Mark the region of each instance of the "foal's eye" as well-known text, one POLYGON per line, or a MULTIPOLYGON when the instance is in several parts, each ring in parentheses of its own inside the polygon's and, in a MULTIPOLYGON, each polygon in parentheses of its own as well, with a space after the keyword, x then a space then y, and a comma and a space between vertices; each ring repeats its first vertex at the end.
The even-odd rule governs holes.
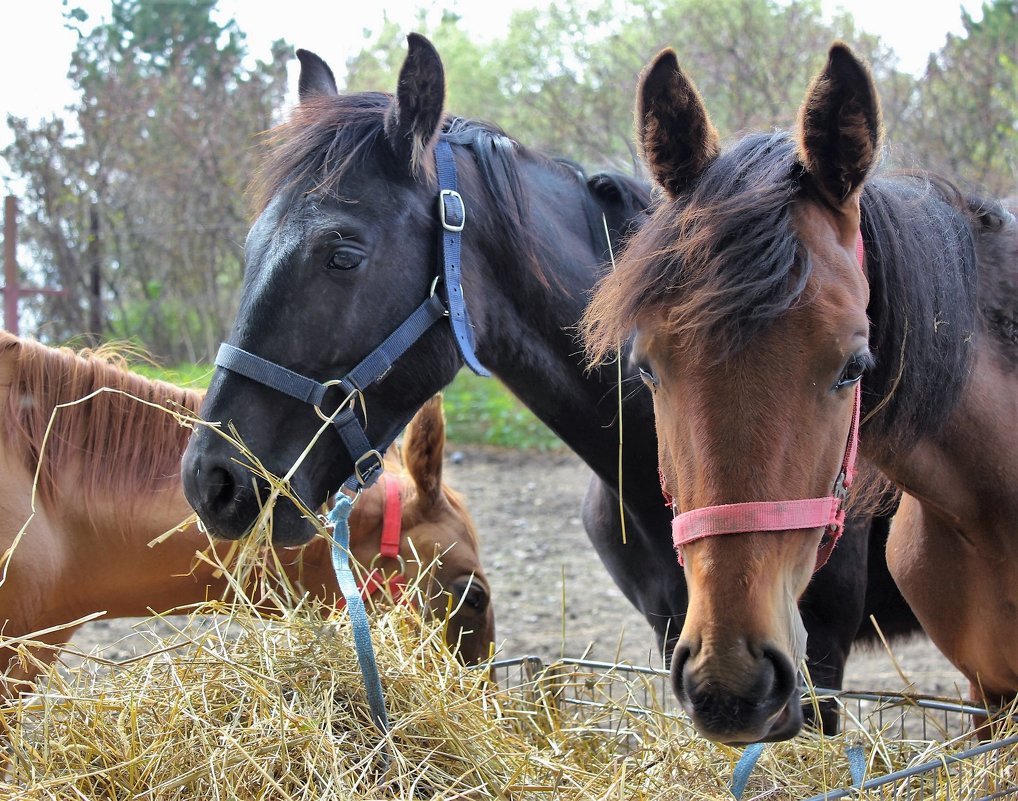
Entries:
POLYGON ((648 385, 652 389, 656 389, 659 385, 659 380, 655 373, 648 367, 639 363, 637 367, 639 374, 644 383, 648 385))
POLYGON ((865 352, 853 354, 848 360, 836 385, 837 389, 851 386, 859 382, 867 369, 872 366, 872 358, 868 351, 865 352))
POLYGON ((330 257, 326 265, 329 270, 338 270, 342 271, 353 270, 360 266, 364 259, 364 253, 358 249, 350 247, 343 247, 335 249, 330 257))

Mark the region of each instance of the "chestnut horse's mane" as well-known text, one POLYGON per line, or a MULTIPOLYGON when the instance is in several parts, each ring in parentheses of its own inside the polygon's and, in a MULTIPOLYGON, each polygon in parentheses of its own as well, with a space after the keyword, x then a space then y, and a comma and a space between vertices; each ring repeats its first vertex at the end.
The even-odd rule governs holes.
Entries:
POLYGON ((4 443, 16 453, 27 469, 35 473, 42 453, 37 489, 41 501, 48 506, 58 501, 59 478, 71 470, 80 494, 76 501, 91 513, 97 499, 115 499, 115 507, 124 519, 136 505, 157 490, 175 488, 179 483, 180 460, 191 431, 171 411, 196 414, 203 394, 129 372, 125 358, 109 348, 76 351, 66 347, 54 348, 0 331, 0 364, 7 365, 10 383, 4 410, 4 443), (168 410, 155 409, 140 400, 168 410), (72 404, 55 410, 59 404, 72 404))

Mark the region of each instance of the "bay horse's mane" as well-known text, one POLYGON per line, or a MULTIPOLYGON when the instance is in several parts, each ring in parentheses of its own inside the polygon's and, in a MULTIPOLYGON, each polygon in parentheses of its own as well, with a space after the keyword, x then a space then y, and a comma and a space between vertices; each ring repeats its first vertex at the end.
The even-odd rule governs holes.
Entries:
POLYGON ((191 430, 181 425, 173 414, 154 409, 132 398, 137 398, 169 410, 197 413, 203 394, 129 372, 125 358, 108 348, 76 351, 66 347, 54 348, 0 331, 0 361, 9 364, 10 383, 3 413, 5 444, 14 451, 29 471, 35 472, 42 452, 37 491, 44 505, 56 503, 60 476, 74 476, 78 495, 73 501, 82 505, 91 514, 99 500, 115 500, 113 507, 123 524, 132 511, 156 490, 179 487, 180 460, 191 430), (115 391, 100 391, 88 400, 54 410, 55 406, 80 400, 105 386, 115 391))
MULTIPOLYGON (((303 101, 293 111, 289 119, 267 132, 260 166, 251 179, 248 190, 252 212, 258 217, 276 195, 300 192, 339 193, 344 171, 362 164, 374 154, 389 153, 394 178, 405 172, 407 167, 397 164, 384 140, 385 117, 394 99, 389 93, 365 92, 315 96, 303 101)), ((614 173, 599 173, 589 177, 581 167, 570 161, 546 156, 519 143, 494 124, 447 114, 443 123, 444 136, 452 143, 469 147, 480 172, 482 186, 475 186, 468 176, 460 175, 461 182, 467 182, 465 197, 488 194, 495 217, 485 236, 502 244, 503 251, 525 265, 546 286, 550 285, 536 254, 539 246, 537 226, 529 224, 528 194, 521 185, 519 159, 524 155, 542 162, 550 169, 573 178, 588 200, 620 207, 626 220, 650 205, 650 188, 632 177, 614 173)), ((601 209, 587 206, 588 222, 594 242, 604 239, 601 209)), ((435 180, 432 168, 413 178, 431 183, 435 180)))
MULTIPOLYGON (((716 364, 732 357, 773 320, 800 302, 810 302, 804 291, 813 268, 808 248, 795 236, 793 203, 810 189, 790 132, 749 134, 713 161, 686 195, 660 201, 652 217, 620 258, 617 275, 589 308, 583 325, 593 360, 605 359, 640 320, 656 316, 680 349, 699 349, 716 364)), ((870 286, 871 347, 878 363, 863 381, 863 416, 876 409, 867 430, 891 444, 913 442, 919 433, 933 433, 945 422, 965 383, 941 380, 944 375, 966 376, 972 351, 969 342, 978 325, 975 239, 997 215, 1009 216, 998 201, 966 196, 945 179, 916 172, 871 179, 865 185, 861 202, 867 276, 870 286)))

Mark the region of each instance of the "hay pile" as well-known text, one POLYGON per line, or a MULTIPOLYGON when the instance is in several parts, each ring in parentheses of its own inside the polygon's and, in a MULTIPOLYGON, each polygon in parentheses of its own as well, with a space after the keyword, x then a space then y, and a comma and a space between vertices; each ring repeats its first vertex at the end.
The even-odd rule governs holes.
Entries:
MULTIPOLYGON (((141 657, 102 669, 52 670, 39 684, 39 694, 0 712, 7 756, 0 797, 26 799, 396 799, 730 799, 729 782, 740 751, 704 742, 676 715, 666 713, 659 682, 556 665, 513 690, 499 689, 489 671, 463 668, 445 646, 441 625, 424 621, 407 605, 377 612, 372 629, 393 730, 383 738, 371 722, 345 613, 328 615, 322 608, 300 608, 268 621, 248 606, 213 604, 195 613, 218 615, 203 626, 190 627, 141 657), (657 711, 636 713, 637 704, 657 711)), ((767 748, 744 797, 801 798, 851 784, 844 744, 857 734, 825 739, 810 735, 767 748)), ((958 750, 925 742, 891 740, 877 730, 863 737, 872 776, 958 750)), ((1015 781, 1016 748, 995 769, 995 782, 1015 781)), ((936 798, 958 798, 965 788, 942 777, 936 798)))
MULTIPOLYGON (((155 642, 147 653, 118 664, 93 653, 77 667, 52 667, 37 681, 36 692, 0 709, 0 739, 3 743, 0 799, 118 800, 266 799, 270 801, 412 799, 472 800, 729 799, 732 771, 742 751, 705 742, 674 709, 665 684, 653 676, 556 664, 527 677, 525 665, 503 670, 464 668, 446 646, 443 623, 424 620, 412 605, 383 603, 373 614, 372 633, 392 729, 383 737, 371 722, 347 614, 306 604, 266 559, 272 517, 267 513, 253 536, 216 564, 230 577, 238 602, 212 602, 192 611, 190 624, 155 642), (286 610, 268 618, 266 608, 286 610)), ((896 739, 873 725, 832 739, 810 734, 767 747, 744 798, 797 799, 852 785, 845 745, 862 742, 871 776, 942 758, 973 744, 896 739)), ((996 757, 991 767, 938 775, 932 793, 899 784, 880 797, 966 798, 978 787, 981 796, 1018 781, 1018 746, 996 757)), ((286 477, 274 479, 237 440, 253 472, 269 480, 273 496, 287 493, 286 477)), ((1018 725, 1000 737, 1018 734, 1018 725)))

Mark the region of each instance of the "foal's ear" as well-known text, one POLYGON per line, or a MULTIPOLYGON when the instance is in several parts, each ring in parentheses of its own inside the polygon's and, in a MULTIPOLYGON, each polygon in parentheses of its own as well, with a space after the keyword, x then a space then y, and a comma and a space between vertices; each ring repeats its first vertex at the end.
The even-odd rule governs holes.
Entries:
POLYGON ((400 71, 395 100, 388 110, 385 121, 385 134, 395 154, 407 164, 412 175, 417 175, 432 142, 439 135, 442 122, 445 88, 443 65, 437 52, 429 40, 419 34, 411 33, 408 37, 408 53, 400 71))
POLYGON ((881 110, 875 87, 868 69, 844 43, 836 42, 830 49, 827 63, 811 84, 799 114, 799 158, 820 191, 837 207, 844 205, 861 187, 868 174, 878 162, 882 135, 881 110))
POLYGON ((298 85, 298 94, 300 102, 304 102, 314 95, 338 95, 338 89, 333 73, 324 60, 311 51, 299 49, 295 52, 300 62, 300 71, 298 85))
POLYGON ((637 140, 653 177, 673 198, 699 177, 719 152, 719 139, 696 87, 680 69, 674 51, 666 48, 645 70, 641 77, 636 112, 637 140))
POLYGON ((419 499, 427 507, 434 507, 443 500, 442 478, 445 432, 444 414, 441 394, 437 394, 424 404, 408 425, 404 435, 403 452, 403 461, 416 486, 419 499))

